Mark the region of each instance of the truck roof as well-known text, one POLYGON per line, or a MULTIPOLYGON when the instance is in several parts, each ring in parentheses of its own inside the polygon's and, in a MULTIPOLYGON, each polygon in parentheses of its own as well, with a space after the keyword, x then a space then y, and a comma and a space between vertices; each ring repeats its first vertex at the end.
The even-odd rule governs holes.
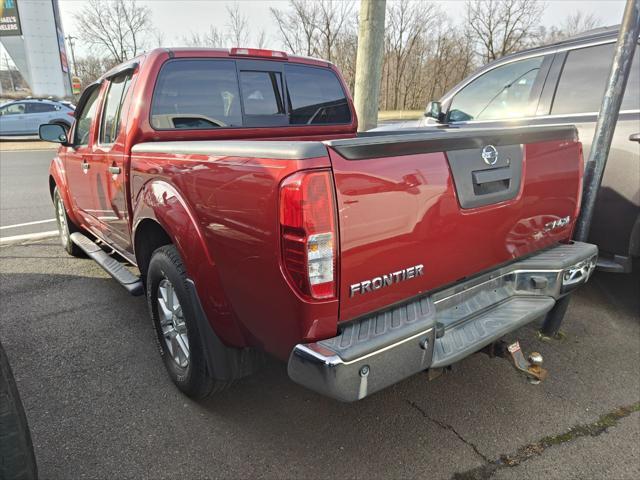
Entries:
POLYGON ((169 53, 170 56, 183 57, 217 58, 254 59, 269 61, 274 61, 303 64, 328 68, 335 68, 332 63, 321 59, 310 57, 292 55, 279 51, 250 48, 212 48, 190 47, 172 47, 170 48, 157 48, 126 61, 114 67, 100 77, 99 81, 110 77, 135 63, 139 63, 144 59, 149 59, 169 53))

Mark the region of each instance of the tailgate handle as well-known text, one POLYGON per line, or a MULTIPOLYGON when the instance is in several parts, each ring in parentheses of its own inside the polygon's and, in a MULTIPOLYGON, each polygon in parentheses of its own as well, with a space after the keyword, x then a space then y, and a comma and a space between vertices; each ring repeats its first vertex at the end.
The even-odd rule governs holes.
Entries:
POLYGON ((473 182, 478 185, 487 183, 500 181, 507 180, 511 179, 512 173, 510 167, 504 167, 495 169, 487 170, 476 171, 472 172, 473 178, 473 182))

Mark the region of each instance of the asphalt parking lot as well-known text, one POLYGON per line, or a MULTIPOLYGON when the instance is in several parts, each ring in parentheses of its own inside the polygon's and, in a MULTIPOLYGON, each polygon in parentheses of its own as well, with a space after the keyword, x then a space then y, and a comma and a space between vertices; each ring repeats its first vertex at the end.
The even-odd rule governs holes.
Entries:
POLYGON ((199 404, 184 397, 170 383, 158 355, 144 299, 131 297, 91 261, 67 257, 55 239, 0 247, 0 336, 12 364, 32 431, 41 477, 45 479, 94 478, 455 478, 459 479, 554 478, 640 478, 640 277, 597 273, 588 285, 574 296, 564 328, 564 340, 538 340, 534 324, 517 332, 525 351, 538 350, 543 354, 551 377, 538 386, 530 385, 504 360, 477 354, 460 363, 455 370, 430 383, 420 374, 358 403, 342 404, 322 397, 289 382, 284 364, 272 360, 257 374, 216 397, 199 404))
POLYGON ((39 143, 31 142, 0 142, 0 244, 5 243, 6 238, 10 240, 35 234, 42 234, 56 230, 53 207, 47 185, 48 173, 50 163, 55 154, 55 150, 51 148, 43 149, 39 143), (22 150, 12 150, 19 147, 22 150))

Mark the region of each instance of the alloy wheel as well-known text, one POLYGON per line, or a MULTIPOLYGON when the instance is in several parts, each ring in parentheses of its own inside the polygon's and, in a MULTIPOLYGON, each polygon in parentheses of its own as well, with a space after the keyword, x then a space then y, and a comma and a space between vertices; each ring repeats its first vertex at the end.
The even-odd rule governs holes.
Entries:
POLYGON ((174 287, 168 279, 164 278, 159 283, 157 296, 158 310, 161 332, 170 356, 173 360, 180 368, 184 368, 188 367, 190 357, 187 330, 182 308, 179 301, 174 287))

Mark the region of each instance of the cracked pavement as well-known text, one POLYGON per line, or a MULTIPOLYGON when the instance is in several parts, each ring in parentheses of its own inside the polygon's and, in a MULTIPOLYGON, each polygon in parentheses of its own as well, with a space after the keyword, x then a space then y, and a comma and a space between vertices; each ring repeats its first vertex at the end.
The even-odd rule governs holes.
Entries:
POLYGON ((565 441, 538 448, 538 442, 597 424, 600 418, 624 406, 632 408, 640 399, 640 275, 598 274, 574 296, 563 329, 566 335, 562 340, 540 341, 534 323, 516 332, 524 351, 540 350, 551 376, 540 385, 531 385, 504 360, 478 354, 465 359, 452 371, 431 382, 420 374, 355 404, 339 404, 289 382, 285 365, 271 359, 258 373, 216 397, 198 404, 184 397, 171 385, 157 352, 144 298, 131 297, 92 261, 67 257, 54 239, 37 243, 0 247, 0 338, 11 361, 32 431, 42 479, 97 478, 329 478, 338 477, 361 478, 499 479, 524 478, 640 478, 640 412, 630 411, 597 434, 568 435, 565 441), (525 452, 513 466, 499 460, 516 456, 525 452))

